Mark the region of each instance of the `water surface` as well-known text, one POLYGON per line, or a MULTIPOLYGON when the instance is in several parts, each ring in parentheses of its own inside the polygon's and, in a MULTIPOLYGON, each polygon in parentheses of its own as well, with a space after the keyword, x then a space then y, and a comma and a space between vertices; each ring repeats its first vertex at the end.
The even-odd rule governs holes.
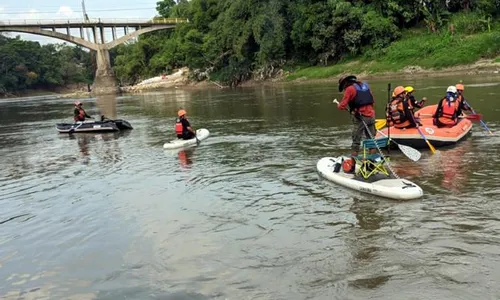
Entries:
MULTIPOLYGON (((497 281, 500 275, 500 232, 498 135, 488 136, 479 124, 475 124, 471 138, 454 147, 443 149, 435 156, 425 149, 419 163, 411 162, 400 153, 391 151, 392 165, 398 174, 420 185, 426 194, 419 200, 399 202, 347 190, 320 178, 314 168, 320 157, 348 154, 350 146, 349 116, 335 108, 332 99, 341 98, 336 85, 308 83, 227 90, 188 91, 180 89, 134 96, 83 100, 88 113, 97 117, 102 113, 131 121, 133 131, 114 134, 75 134, 71 136, 57 133, 54 123, 71 121, 72 100, 46 99, 20 99, 0 101, 0 296, 5 299, 496 299, 500 293, 497 281), (176 111, 185 107, 194 127, 210 129, 211 136, 197 147, 180 151, 164 151, 161 145, 174 137, 173 129, 176 111)), ((444 94, 447 86, 462 78, 466 85, 466 96, 494 132, 499 130, 498 77, 424 79, 401 83, 414 85, 418 97, 427 96, 433 104, 444 94)), ((382 116, 387 96, 387 81, 370 81, 376 97, 378 117, 382 116)))

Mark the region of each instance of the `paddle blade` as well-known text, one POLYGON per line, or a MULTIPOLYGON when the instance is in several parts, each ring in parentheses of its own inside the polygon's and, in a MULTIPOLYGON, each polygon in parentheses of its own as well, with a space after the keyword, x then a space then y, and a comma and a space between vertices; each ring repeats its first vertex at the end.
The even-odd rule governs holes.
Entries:
POLYGON ((401 152, 411 160, 416 162, 417 161, 421 158, 421 153, 417 150, 411 147, 404 145, 398 144, 398 146, 401 152))
POLYGON ((465 117, 468 119, 474 121, 478 121, 482 120, 482 115, 480 114, 470 114, 465 117))
POLYGON ((377 130, 379 130, 386 126, 386 120, 384 119, 377 119, 375 123, 375 126, 377 130))

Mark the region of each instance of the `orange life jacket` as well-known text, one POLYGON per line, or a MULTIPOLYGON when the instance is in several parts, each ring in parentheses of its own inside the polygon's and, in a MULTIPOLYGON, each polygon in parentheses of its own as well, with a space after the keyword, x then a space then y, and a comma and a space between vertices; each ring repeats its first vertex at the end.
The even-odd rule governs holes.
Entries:
POLYGON ((183 126, 180 120, 181 119, 177 119, 175 125, 175 131, 177 136, 182 136, 183 134, 183 126))
POLYGON ((441 100, 441 109, 437 112, 436 117, 438 122, 444 125, 454 125, 457 123, 458 117, 458 113, 460 105, 460 101, 458 99, 454 101, 450 102, 449 103, 446 97, 441 100))
POLYGON ((399 97, 392 100, 389 106, 389 110, 390 126, 394 126, 396 128, 405 128, 412 124, 410 120, 412 116, 407 116, 406 112, 405 105, 409 106, 408 110, 411 107, 409 103, 405 103, 405 99, 399 97))

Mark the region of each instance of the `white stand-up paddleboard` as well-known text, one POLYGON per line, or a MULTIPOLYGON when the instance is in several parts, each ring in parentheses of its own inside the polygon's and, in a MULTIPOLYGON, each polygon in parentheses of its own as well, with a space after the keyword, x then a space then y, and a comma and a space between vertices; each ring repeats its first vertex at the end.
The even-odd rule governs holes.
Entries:
POLYGON ((200 142, 208 138, 209 134, 209 130, 203 128, 201 129, 196 130, 196 138, 193 138, 188 140, 180 139, 176 139, 168 142, 163 145, 164 150, 165 149, 176 149, 193 145, 197 145, 197 138, 200 142))
MULTIPOLYGON (((329 180, 345 187, 366 193, 398 200, 407 200, 420 198, 423 194, 422 189, 417 185, 409 180, 403 179, 390 178, 380 173, 382 179, 377 180, 378 176, 372 180, 365 180, 361 177, 357 177, 353 174, 348 173, 344 173, 341 166, 339 172, 334 172, 335 163, 341 163, 342 159, 348 159, 348 157, 341 157, 336 158, 334 157, 325 157, 320 159, 317 163, 317 170, 321 176, 329 180)), ((358 163, 356 166, 356 170, 360 169, 358 163)))

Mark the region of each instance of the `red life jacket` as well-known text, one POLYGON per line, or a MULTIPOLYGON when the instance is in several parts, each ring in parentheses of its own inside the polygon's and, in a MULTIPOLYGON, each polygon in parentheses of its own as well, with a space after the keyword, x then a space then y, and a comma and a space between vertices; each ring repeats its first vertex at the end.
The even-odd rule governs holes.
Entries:
POLYGON ((438 113, 436 117, 439 122, 440 123, 444 125, 455 125, 457 122, 458 118, 458 112, 460 104, 459 100, 458 99, 452 102, 447 102, 449 101, 445 98, 444 97, 441 101, 441 109, 438 113))
POLYGON ((83 109, 81 108, 76 108, 79 110, 79 114, 74 116, 74 120, 75 122, 80 121, 85 121, 85 113, 83 109))
POLYGON ((177 119, 175 125, 175 131, 177 136, 182 136, 183 132, 183 126, 180 120, 181 119, 177 119))

